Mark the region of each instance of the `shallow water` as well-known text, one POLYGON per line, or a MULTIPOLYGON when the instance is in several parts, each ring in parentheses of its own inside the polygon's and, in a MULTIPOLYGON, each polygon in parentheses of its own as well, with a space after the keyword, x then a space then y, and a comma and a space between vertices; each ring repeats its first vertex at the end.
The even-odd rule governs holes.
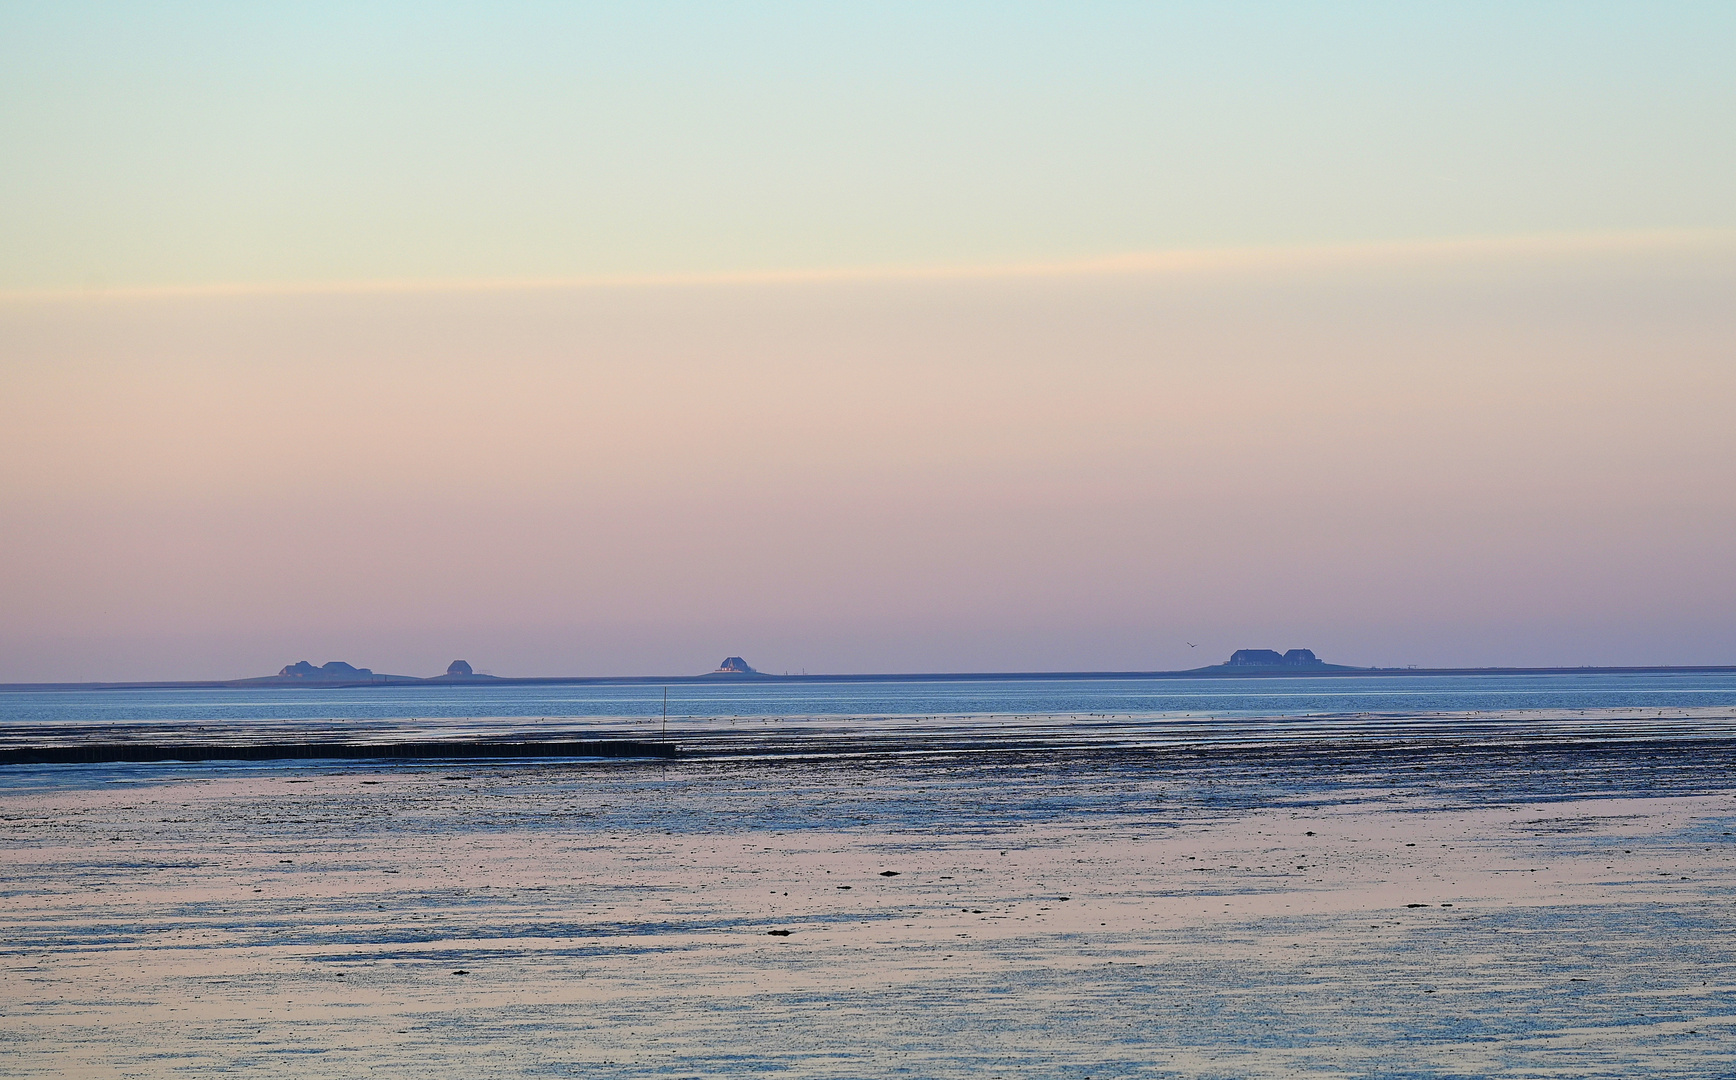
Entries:
POLYGON ((672 688, 664 725, 663 688, 645 684, 477 687, 413 686, 337 689, 156 690, 0 693, 0 747, 99 741, 177 742, 360 741, 589 738, 610 735, 671 738, 692 754, 844 752, 857 745, 882 752, 898 748, 989 746, 1264 746, 1302 741, 1382 743, 1440 739, 1545 739, 1720 738, 1736 736, 1736 673, 1639 675, 1414 676, 1307 679, 1108 679, 687 683, 672 688))
POLYGON ((1732 754, 1655 754, 1619 761, 1560 750, 1459 753, 1446 760, 1317 760, 1278 753, 1250 761, 1169 761, 1164 753, 1104 752, 1056 763, 1018 754, 792 763, 708 761, 426 768, 100 766, 0 794, 6 888, 0 902, 8 1075, 155 1076, 234 1069, 303 1076, 401 1075, 1200 1076, 1714 1076, 1736 1069, 1732 754))
MULTIPOLYGON (((1712 1076, 1736 1074, 1736 750, 1726 701, 1689 707, 1543 704, 1538 712, 1383 713, 1357 708, 1296 727, 1279 716, 1038 716, 792 711, 745 726, 731 714, 674 726, 693 756, 669 762, 163 764, 0 768, 0 1072, 20 1076, 167 1076, 241 1070, 260 1075, 567 1076, 1277 1077, 1712 1076), (1164 724, 1194 734, 1165 744, 1164 724)), ((87 714, 65 728, 211 724, 212 717, 91 723, 87 714)), ((409 721, 383 716, 346 720, 386 729, 409 721)), ((540 719, 476 722, 542 730, 540 719)), ((248 717, 270 729, 295 717, 248 717)))
POLYGON ((223 723, 510 717, 592 717, 644 722, 661 716, 665 688, 671 718, 1082 715, 1295 716, 1368 712, 1395 713, 1736 707, 1736 672, 1707 673, 1393 676, 1341 678, 1132 678, 786 682, 775 680, 688 682, 662 687, 651 683, 504 686, 418 685, 333 689, 293 688, 0 692, 0 727, 78 723, 223 723))

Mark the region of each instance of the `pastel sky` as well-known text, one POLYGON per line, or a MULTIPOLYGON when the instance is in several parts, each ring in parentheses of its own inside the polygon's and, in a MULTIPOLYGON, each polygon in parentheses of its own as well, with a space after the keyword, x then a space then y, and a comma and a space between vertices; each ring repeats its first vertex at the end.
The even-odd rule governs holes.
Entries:
POLYGON ((1736 8, 1726 4, 1178 5, 9 4, 0 10, 0 680, 235 677, 310 658, 430 675, 456 656, 501 674, 691 673, 735 653, 770 671, 1153 669, 1216 661, 1236 647, 1307 647, 1345 664, 1736 663, 1736 8))

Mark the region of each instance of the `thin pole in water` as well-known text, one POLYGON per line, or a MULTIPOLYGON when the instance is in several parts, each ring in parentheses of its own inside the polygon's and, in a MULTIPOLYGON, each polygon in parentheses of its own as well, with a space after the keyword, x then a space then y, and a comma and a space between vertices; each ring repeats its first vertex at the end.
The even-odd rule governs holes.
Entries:
POLYGON ((663 741, 667 742, 667 715, 668 693, 667 686, 663 690, 663 711, 662 734, 663 741))

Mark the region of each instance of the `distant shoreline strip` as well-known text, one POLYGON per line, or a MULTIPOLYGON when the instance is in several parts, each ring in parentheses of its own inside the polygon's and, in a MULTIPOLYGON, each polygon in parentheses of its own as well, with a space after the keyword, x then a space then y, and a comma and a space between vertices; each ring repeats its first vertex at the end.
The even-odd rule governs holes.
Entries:
POLYGON ((231 680, 0 683, 0 693, 81 692, 128 690, 380 689, 441 687, 484 688, 567 685, 626 685, 860 683, 908 682, 913 683, 1097 680, 1227 680, 1470 676, 1487 677, 1554 675, 1736 674, 1736 665, 1575 666, 1455 668, 1356 668, 1338 665, 1286 668, 1213 666, 1193 669, 1142 671, 935 672, 779 675, 770 673, 651 676, 545 676, 462 679, 384 675, 358 680, 293 679, 270 676, 231 680))
POLYGON ((98 743, 0 749, 0 764, 75 764, 219 761, 473 759, 534 758, 675 758, 678 753, 673 743, 613 739, 555 742, 491 742, 435 741, 375 744, 305 742, 240 745, 205 744, 98 743))

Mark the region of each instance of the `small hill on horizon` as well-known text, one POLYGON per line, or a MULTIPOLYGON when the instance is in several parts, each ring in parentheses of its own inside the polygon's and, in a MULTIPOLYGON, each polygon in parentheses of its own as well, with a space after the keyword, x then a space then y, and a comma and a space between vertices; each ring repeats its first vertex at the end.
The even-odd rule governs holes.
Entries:
POLYGON ((276 675, 227 681, 224 685, 235 686, 296 686, 343 687, 392 683, 408 683, 425 681, 414 677, 380 674, 369 668, 356 666, 343 661, 331 661, 317 666, 304 660, 284 666, 276 675))
POLYGON ((1300 672, 1330 670, 1341 671, 1360 670, 1348 666, 1324 663, 1311 649, 1293 648, 1282 653, 1269 649, 1237 649, 1226 662, 1195 669, 1199 671, 1221 672, 1244 670, 1250 672, 1300 672))
POLYGON ((744 659, 738 656, 729 656, 724 659, 717 668, 707 675, 738 676, 755 676, 764 674, 749 666, 744 659))
POLYGON ((499 681, 499 676, 487 674, 478 674, 468 662, 463 660, 453 660, 444 674, 421 680, 427 682, 474 682, 499 681))
POLYGON ((330 661, 317 667, 305 660, 283 667, 276 677, 283 678, 321 680, 350 680, 374 676, 372 670, 367 668, 359 668, 342 661, 330 661))

